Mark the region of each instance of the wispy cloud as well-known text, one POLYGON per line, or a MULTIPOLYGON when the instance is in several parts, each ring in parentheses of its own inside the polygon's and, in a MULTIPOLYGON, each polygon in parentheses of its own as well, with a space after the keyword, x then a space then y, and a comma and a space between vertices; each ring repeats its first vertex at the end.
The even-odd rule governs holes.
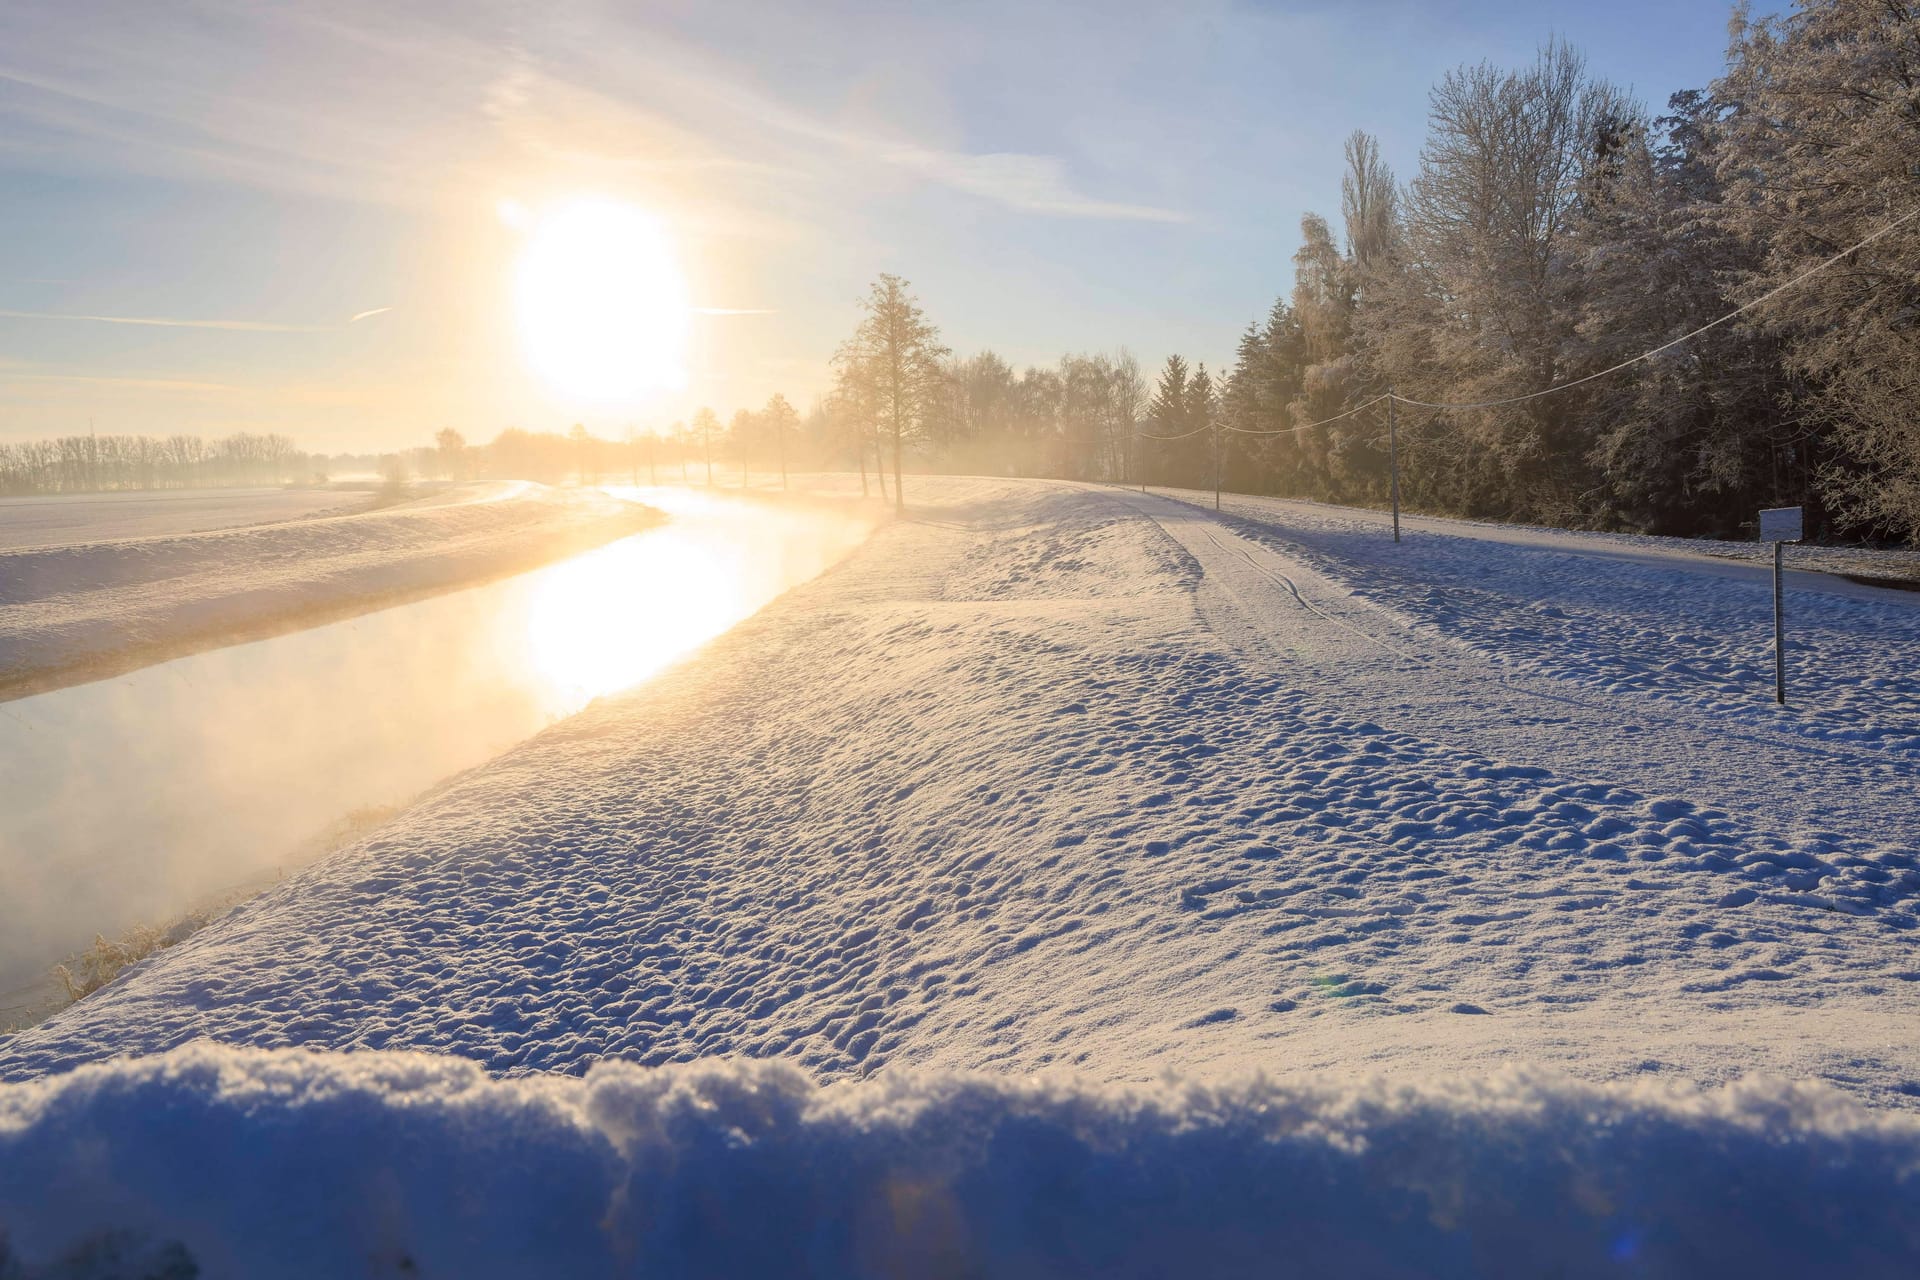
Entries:
POLYGON ((108 386, 133 390, 198 393, 217 393, 238 392, 245 389, 231 384, 190 380, 123 376, 0 371, 0 385, 12 382, 43 382, 108 386))
POLYGON ((961 191, 1023 211, 1052 216, 1172 223, 1190 222, 1189 215, 1176 210, 1147 205, 1101 200, 1076 192, 1060 160, 1051 156, 1010 153, 973 154, 871 144, 882 160, 961 191))
MULTIPOLYGON (((1087 192, 1061 156, 1013 151, 977 153, 932 141, 903 120, 876 129, 851 126, 756 85, 757 76, 649 22, 621 33, 539 24, 527 32, 487 4, 401 10, 354 0, 328 7, 258 7, 241 0, 203 0, 224 21, 215 28, 183 30, 132 4, 121 11, 126 30, 103 56, 52 58, 32 68, 0 58, 0 80, 37 92, 13 108, 47 132, 40 144, 68 150, 82 136, 129 168, 179 168, 257 184, 411 203, 432 193, 454 191, 463 198, 521 167, 580 175, 613 172, 669 190, 711 226, 725 209, 766 211, 763 184, 848 189, 848 163, 895 170, 1021 212, 1057 217, 1178 223, 1190 220, 1179 210, 1087 192), (233 71, 222 39, 282 57, 286 72, 267 84, 233 71), (419 143, 434 139, 430 165, 419 143), (790 143, 813 143, 811 156, 790 143)), ((8 20, 0 8, 0 48, 58 48, 50 34, 71 31, 72 19, 8 20)))
POLYGON ((769 308, 732 308, 710 307, 697 307, 692 309, 696 314, 716 316, 751 316, 776 314, 776 310, 769 308))
POLYGON ((676 100, 685 101, 697 97, 731 115, 827 147, 848 158, 910 172, 926 180, 1024 212, 1063 217, 1174 223, 1190 222, 1190 215, 1178 210, 1140 203, 1101 199, 1078 191, 1063 161, 1058 156, 1012 152, 975 153, 927 146, 916 141, 833 125, 747 86, 742 79, 709 71, 688 75, 685 58, 676 58, 672 67, 663 66, 647 77, 657 82, 670 76, 676 100))
POLYGON ((373 308, 356 313, 347 322, 351 324, 379 315, 390 312, 395 309, 391 305, 373 308))
POLYGON ((324 332, 329 326, 297 325, 241 320, 113 316, 107 315, 41 312, 0 309, 0 318, 87 322, 139 326, 204 329, 250 332, 324 332))

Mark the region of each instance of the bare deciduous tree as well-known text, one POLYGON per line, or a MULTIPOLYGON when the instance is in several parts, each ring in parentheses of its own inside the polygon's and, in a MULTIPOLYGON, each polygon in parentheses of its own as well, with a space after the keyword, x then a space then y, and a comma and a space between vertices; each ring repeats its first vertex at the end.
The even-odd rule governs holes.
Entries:
POLYGON ((848 405, 876 432, 891 437, 895 510, 905 510, 902 477, 904 441, 919 434, 932 414, 945 379, 943 363, 949 353, 939 340, 938 330, 925 317, 906 280, 886 272, 877 279, 863 305, 864 317, 853 335, 834 356, 840 390, 848 405))

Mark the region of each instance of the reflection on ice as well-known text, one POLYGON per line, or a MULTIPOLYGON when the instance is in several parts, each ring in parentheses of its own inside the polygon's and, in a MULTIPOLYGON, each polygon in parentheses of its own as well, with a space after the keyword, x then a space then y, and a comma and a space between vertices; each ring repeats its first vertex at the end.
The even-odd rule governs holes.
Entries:
POLYGON ((45 965, 93 936, 183 909, 198 897, 298 861, 304 845, 351 809, 402 801, 487 758, 601 695, 630 687, 845 555, 871 528, 855 514, 675 490, 621 491, 670 512, 670 523, 544 570, 295 634, 185 658, 114 679, 0 705, 0 984, 45 965))

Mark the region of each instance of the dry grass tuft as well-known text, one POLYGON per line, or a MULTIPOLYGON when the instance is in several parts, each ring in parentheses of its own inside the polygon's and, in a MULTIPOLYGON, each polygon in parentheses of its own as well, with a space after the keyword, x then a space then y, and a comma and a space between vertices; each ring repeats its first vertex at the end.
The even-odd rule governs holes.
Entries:
MULTIPOLYGON (((104 988, 123 971, 158 952, 183 941, 218 920, 266 886, 257 882, 236 888, 207 901, 164 926, 136 925, 113 940, 98 934, 89 949, 52 968, 51 975, 66 999, 50 996, 43 1006, 29 1010, 26 1021, 0 1027, 0 1038, 11 1035, 104 988)), ((352 810, 299 851, 296 861, 301 865, 351 845, 381 827, 407 807, 403 804, 369 806, 352 810)))
POLYGON ((64 991, 69 1003, 76 1002, 106 986, 122 971, 157 952, 186 939, 215 919, 214 913, 194 912, 181 917, 164 929, 148 925, 135 925, 113 941, 97 934, 92 946, 68 963, 56 965, 52 972, 64 991))

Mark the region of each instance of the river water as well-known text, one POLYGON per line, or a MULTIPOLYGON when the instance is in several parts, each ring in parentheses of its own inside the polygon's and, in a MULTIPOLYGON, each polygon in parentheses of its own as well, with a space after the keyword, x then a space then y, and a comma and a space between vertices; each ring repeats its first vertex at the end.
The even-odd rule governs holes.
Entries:
POLYGON ((272 639, 186 657, 108 680, 0 705, 0 993, 31 980, 95 935, 161 921, 220 892, 298 865, 349 812, 404 802, 455 773, 483 762, 603 694, 633 686, 843 557, 872 530, 864 512, 718 496, 691 489, 644 489, 618 491, 669 511, 668 524, 524 575, 272 639))

